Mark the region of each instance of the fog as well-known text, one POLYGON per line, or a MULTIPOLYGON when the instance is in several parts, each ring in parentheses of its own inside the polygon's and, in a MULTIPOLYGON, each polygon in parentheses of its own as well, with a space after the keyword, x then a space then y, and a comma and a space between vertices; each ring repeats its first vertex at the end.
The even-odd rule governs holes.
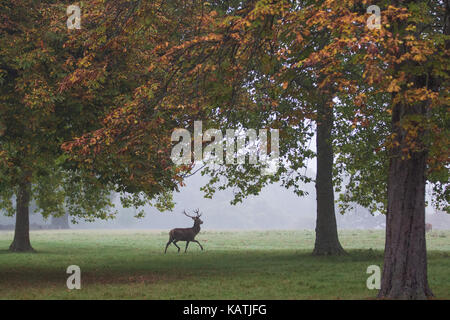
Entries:
MULTIPOLYGON (((200 188, 207 182, 207 178, 196 174, 185 181, 186 186, 180 189, 180 192, 174 194, 175 207, 172 211, 160 212, 156 209, 151 207, 145 207, 146 216, 140 219, 132 218, 138 212, 134 209, 123 209, 117 196, 115 203, 119 210, 119 214, 115 221, 102 221, 94 223, 80 223, 72 228, 134 228, 157 229, 169 229, 175 227, 192 227, 192 220, 182 214, 183 209, 192 214, 194 209, 200 209, 204 223, 201 228, 206 229, 313 229, 315 224, 315 202, 313 196, 300 198, 291 191, 277 185, 272 185, 263 189, 260 195, 247 197, 242 203, 235 205, 229 204, 233 197, 232 190, 221 191, 216 193, 212 199, 206 199, 200 188)), ((312 184, 306 187, 309 192, 314 193, 314 187, 312 184)))
MULTIPOLYGON (((122 208, 118 195, 114 201, 118 214, 115 219, 106 221, 86 222, 82 220, 77 224, 70 224, 71 229, 170 229, 176 227, 192 227, 192 220, 182 214, 183 209, 189 213, 198 208, 203 215, 202 230, 249 230, 286 229, 313 230, 315 226, 316 211, 315 190, 313 182, 303 187, 309 194, 303 197, 296 196, 292 191, 278 185, 271 185, 264 188, 259 196, 250 196, 241 203, 236 205, 231 205, 230 201, 234 198, 232 190, 221 191, 216 193, 212 199, 205 199, 200 188, 207 182, 207 178, 197 174, 186 180, 186 187, 181 188, 180 192, 174 194, 175 207, 172 212, 160 212, 152 207, 145 207, 146 217, 138 219, 133 217, 138 213, 134 208, 122 208)), ((336 206, 338 229, 385 229, 385 215, 370 215, 366 209, 358 206, 344 215, 339 214, 336 206)), ((428 206, 426 220, 433 225, 433 229, 450 229, 450 215, 443 213, 435 213, 433 209, 428 206)), ((30 219, 31 223, 42 225, 50 224, 50 219, 45 220, 38 214, 32 213, 30 219)), ((14 224, 14 218, 0 216, 0 224, 14 224)), ((306 172, 310 176, 316 175, 311 169, 306 172)))
MULTIPOLYGON (((264 188, 258 196, 250 196, 237 205, 231 205, 230 202, 233 198, 233 190, 218 191, 211 199, 206 199, 200 188, 208 182, 208 178, 196 173, 185 180, 186 186, 180 189, 180 192, 174 194, 175 207, 172 211, 160 212, 155 208, 148 206, 143 209, 147 215, 143 218, 134 218, 138 211, 132 208, 125 208, 121 206, 119 196, 115 197, 114 203, 118 214, 115 219, 106 221, 85 222, 81 220, 76 224, 69 223, 71 229, 170 229, 176 227, 192 227, 192 220, 182 214, 183 210, 192 213, 194 209, 201 209, 203 223, 202 230, 254 230, 283 229, 314 230, 316 217, 316 199, 314 183, 304 185, 302 190, 309 192, 307 196, 299 197, 289 190, 279 185, 270 185, 264 188)), ((372 215, 365 208, 358 206, 343 215, 340 214, 336 204, 336 214, 338 229, 385 229, 385 216, 380 214, 372 215)), ((433 224, 433 229, 450 229, 450 215, 442 212, 437 213, 430 205, 426 210, 426 222, 433 224)), ((50 224, 50 219, 44 220, 40 214, 30 213, 30 223, 45 225, 50 224)), ((304 173, 311 178, 315 178, 316 166, 316 159, 312 158, 307 164, 307 169, 304 173)), ((0 212, 0 225, 14 225, 14 218, 4 217, 0 212)), ((311 150, 315 152, 315 134, 309 145, 311 150)), ((339 196, 335 194, 335 200, 339 196)))

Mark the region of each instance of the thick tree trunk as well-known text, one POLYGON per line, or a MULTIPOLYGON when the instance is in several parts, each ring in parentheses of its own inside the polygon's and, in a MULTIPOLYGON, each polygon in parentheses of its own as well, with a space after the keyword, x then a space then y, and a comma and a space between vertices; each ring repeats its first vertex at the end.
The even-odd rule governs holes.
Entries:
MULTIPOLYGON (((398 143, 397 147, 392 149, 389 171, 388 184, 388 200, 384 265, 380 291, 378 297, 390 299, 426 299, 432 297, 433 293, 429 287, 427 275, 427 259, 425 229, 425 195, 426 177, 427 147, 421 139, 427 134, 422 130, 408 137, 405 129, 401 127, 401 123, 408 117, 417 117, 418 121, 414 126, 420 128, 420 123, 426 116, 428 106, 426 102, 422 103, 417 102, 410 105, 404 105, 400 103, 394 106, 392 116, 392 130, 395 135, 394 144, 398 143), (402 154, 402 149, 410 150, 411 141, 417 146, 417 150, 412 150, 409 155, 402 154)), ((411 81, 417 89, 427 87, 437 92, 442 84, 442 79, 421 74, 415 77, 411 81)), ((450 34, 450 1, 445 2, 446 18, 443 24, 443 31, 446 35, 450 34)), ((399 69, 417 67, 416 63, 408 62, 412 65, 399 65, 399 69)), ((405 54, 404 48, 400 48, 399 55, 405 54)), ((446 41, 446 48, 450 49, 450 41, 446 41)), ((399 0, 394 5, 402 5, 399 0)), ((400 27, 405 28, 406 24, 400 27)))
POLYGON ((51 222, 51 226, 56 229, 69 229, 69 217, 68 213, 66 213, 62 216, 58 217, 52 216, 51 222))
POLYGON ((339 255, 346 254, 340 243, 338 238, 337 227, 335 212, 334 193, 332 177, 332 173, 334 157, 331 136, 333 125, 333 118, 332 109, 325 104, 322 104, 318 111, 316 144, 317 152, 317 169, 315 186, 316 188, 317 210, 315 247, 313 253, 315 255, 339 255))
POLYGON ((31 188, 31 182, 25 181, 20 184, 16 198, 16 219, 14 239, 10 246, 9 250, 15 252, 25 252, 34 251, 30 243, 29 230, 29 207, 31 188))
POLYGON ((388 180, 388 201, 386 227, 386 237, 384 263, 384 267, 379 298, 396 299, 425 299, 433 296, 428 284, 427 275, 427 261, 425 227, 425 196, 427 151, 410 152, 410 157, 402 153, 403 148, 407 149, 406 136, 407 132, 399 125, 401 119, 411 114, 424 115, 427 107, 423 105, 405 106, 399 105, 394 108, 392 121, 393 130, 396 134, 396 141, 400 145, 391 151, 391 156, 388 180))

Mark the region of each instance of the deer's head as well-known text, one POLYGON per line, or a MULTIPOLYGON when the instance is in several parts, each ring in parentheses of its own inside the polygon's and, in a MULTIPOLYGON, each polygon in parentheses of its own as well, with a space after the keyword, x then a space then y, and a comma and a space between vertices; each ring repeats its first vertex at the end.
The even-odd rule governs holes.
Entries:
POLYGON ((194 224, 198 225, 203 224, 203 222, 200 218, 202 214, 200 212, 199 214, 199 209, 195 210, 194 209, 195 216, 188 215, 184 209, 183 214, 191 218, 192 220, 193 218, 194 224))

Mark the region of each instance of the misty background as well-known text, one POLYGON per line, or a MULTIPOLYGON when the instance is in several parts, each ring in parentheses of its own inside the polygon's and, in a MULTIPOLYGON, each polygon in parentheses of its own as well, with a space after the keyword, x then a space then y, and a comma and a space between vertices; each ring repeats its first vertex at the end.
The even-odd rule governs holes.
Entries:
MULTIPOLYGON (((193 210, 199 208, 204 222, 202 230, 252 230, 283 229, 314 230, 316 215, 316 199, 314 183, 306 184, 303 189, 308 192, 307 196, 299 197, 292 192, 279 185, 269 185, 262 190, 259 196, 250 196, 241 203, 236 205, 231 205, 230 201, 234 198, 232 190, 218 191, 211 200, 204 198, 200 188, 207 183, 208 178, 197 174, 185 180, 186 186, 180 189, 180 192, 174 194, 175 207, 173 211, 160 212, 156 209, 149 206, 145 207, 146 216, 142 218, 134 218, 138 211, 133 208, 123 208, 120 203, 120 199, 118 195, 113 199, 118 213, 114 220, 87 222, 80 220, 78 224, 70 224, 70 229, 170 229, 176 227, 192 227, 192 220, 180 213, 185 210, 191 215, 193 210)), ((359 206, 343 215, 339 214, 336 206, 338 229, 385 229, 385 216, 380 214, 372 216, 367 210, 359 206)), ((426 222, 432 224, 434 229, 450 229, 450 215, 443 212, 436 212, 430 205, 427 209, 426 222)), ((51 218, 45 219, 39 214, 30 212, 30 224, 39 225, 50 225, 51 218)), ((16 218, 0 215, 0 225, 14 225, 16 218)), ((307 169, 308 176, 315 177, 315 172, 311 169, 307 169)))

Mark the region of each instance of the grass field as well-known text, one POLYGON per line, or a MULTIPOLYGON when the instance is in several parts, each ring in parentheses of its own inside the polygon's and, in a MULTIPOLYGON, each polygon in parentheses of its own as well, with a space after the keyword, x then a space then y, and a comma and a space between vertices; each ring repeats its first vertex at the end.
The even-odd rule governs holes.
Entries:
MULTIPOLYGON (((340 232, 340 240, 350 255, 341 257, 315 257, 310 254, 314 243, 314 231, 252 231, 240 232, 202 231, 197 238, 203 245, 206 251, 201 252, 197 244, 191 243, 187 254, 177 254, 174 246, 169 247, 167 255, 162 254, 168 238, 167 232, 138 230, 120 231, 105 231, 70 230, 66 231, 31 231, 32 244, 38 253, 13 254, 7 251, 13 236, 13 232, 0 232, 0 299, 374 299, 377 292, 366 289, 367 268, 370 264, 382 266, 384 242, 384 231, 359 231, 345 230, 340 232), (68 290, 66 286, 66 268, 70 265, 78 265, 81 269, 81 290, 68 290)), ((429 281, 432 289, 438 299, 450 299, 450 231, 433 231, 427 235, 429 281)), ((180 246, 184 251, 184 242, 180 246)))

